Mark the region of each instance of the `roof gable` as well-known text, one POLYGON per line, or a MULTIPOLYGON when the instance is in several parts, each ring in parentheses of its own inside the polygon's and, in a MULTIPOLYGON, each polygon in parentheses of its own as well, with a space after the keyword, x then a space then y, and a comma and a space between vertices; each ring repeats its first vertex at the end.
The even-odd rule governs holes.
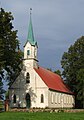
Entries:
POLYGON ((39 69, 34 68, 35 70, 44 82, 48 87, 49 88, 53 90, 54 90, 66 93, 71 94, 73 94, 68 88, 65 84, 63 80, 62 80, 60 76, 52 72, 41 67, 37 68, 39 69))

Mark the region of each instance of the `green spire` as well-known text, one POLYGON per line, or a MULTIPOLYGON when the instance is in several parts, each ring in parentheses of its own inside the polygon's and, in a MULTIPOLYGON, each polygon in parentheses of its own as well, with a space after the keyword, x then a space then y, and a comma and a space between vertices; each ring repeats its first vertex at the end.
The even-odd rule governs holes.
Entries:
POLYGON ((36 41, 34 39, 33 29, 31 16, 31 11, 32 9, 30 7, 30 20, 29 25, 28 34, 27 41, 30 42, 31 45, 35 45, 36 43, 36 41))

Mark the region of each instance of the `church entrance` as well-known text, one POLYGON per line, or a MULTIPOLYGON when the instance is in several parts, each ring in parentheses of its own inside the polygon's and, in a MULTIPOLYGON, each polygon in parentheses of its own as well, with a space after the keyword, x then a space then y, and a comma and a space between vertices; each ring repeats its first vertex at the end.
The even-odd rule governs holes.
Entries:
POLYGON ((26 100, 26 108, 30 108, 31 106, 31 102, 30 95, 31 94, 27 93, 25 98, 26 100))

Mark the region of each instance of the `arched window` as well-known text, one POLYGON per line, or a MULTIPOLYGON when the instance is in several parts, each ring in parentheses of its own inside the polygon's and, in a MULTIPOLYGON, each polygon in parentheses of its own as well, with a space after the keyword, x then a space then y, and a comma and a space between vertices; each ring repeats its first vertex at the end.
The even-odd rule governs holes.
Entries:
POLYGON ((60 105, 61 101, 61 94, 59 92, 58 97, 58 102, 60 105))
POLYGON ((26 83, 30 83, 30 74, 28 72, 26 75, 26 83))
POLYGON ((27 93, 25 97, 26 103, 26 107, 29 108, 31 107, 31 97, 29 93, 27 93))
POLYGON ((27 50, 27 55, 30 55, 30 50, 27 50))
POLYGON ((55 102, 57 105, 57 95, 59 94, 55 93, 55 102))
POLYGON ((52 105, 54 101, 54 95, 55 94, 51 93, 51 101, 52 105))
POLYGON ((41 103, 44 103, 44 97, 42 93, 41 96, 41 103))
POLYGON ((25 99, 30 101, 30 95, 31 94, 27 93, 25 99))
POLYGON ((13 99, 13 103, 16 103, 16 95, 14 93, 13 99))

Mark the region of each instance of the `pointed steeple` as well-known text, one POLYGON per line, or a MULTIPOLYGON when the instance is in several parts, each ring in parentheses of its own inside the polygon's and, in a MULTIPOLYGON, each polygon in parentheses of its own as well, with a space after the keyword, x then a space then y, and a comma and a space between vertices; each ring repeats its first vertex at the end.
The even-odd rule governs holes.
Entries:
POLYGON ((27 42, 30 42, 31 45, 35 45, 36 43, 36 41, 34 39, 33 29, 31 16, 31 12, 32 8, 30 8, 30 19, 28 31, 27 42))

